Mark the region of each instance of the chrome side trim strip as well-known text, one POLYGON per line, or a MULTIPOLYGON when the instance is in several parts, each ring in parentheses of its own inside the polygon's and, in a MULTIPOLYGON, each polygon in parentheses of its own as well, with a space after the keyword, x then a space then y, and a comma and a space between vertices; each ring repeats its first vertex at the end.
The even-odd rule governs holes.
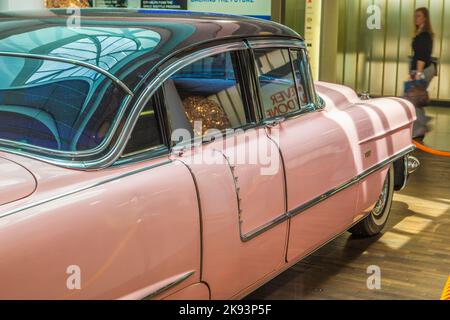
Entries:
POLYGON ((20 212, 26 210, 37 207, 44 204, 64 198, 93 188, 101 186, 114 181, 118 180, 153 169, 159 167, 172 163, 170 159, 154 165, 146 167, 115 176, 93 184, 58 195, 32 203, 24 205, 24 206, 1 213, 0 214, 0 218, 7 217, 20 212))
POLYGON ((410 146, 404 150, 372 167, 366 170, 357 176, 351 179, 345 183, 337 187, 332 189, 300 206, 278 217, 272 221, 246 234, 241 234, 241 238, 244 243, 256 237, 282 223, 296 216, 317 205, 344 190, 360 182, 369 176, 382 169, 394 162, 408 155, 415 150, 415 146, 410 146))
POLYGON ((134 94, 129 87, 125 85, 122 81, 112 74, 105 70, 95 65, 81 61, 72 59, 53 56, 33 54, 24 53, 8 52, 0 52, 0 56, 16 57, 20 57, 32 59, 48 60, 58 62, 70 64, 79 66, 94 70, 100 73, 109 78, 126 92, 133 97, 134 94))
POLYGON ((150 300, 153 298, 158 296, 168 290, 185 281, 192 276, 195 272, 196 271, 192 271, 181 275, 176 279, 165 286, 156 290, 148 295, 144 298, 141 300, 150 300))
MULTIPOLYGON (((307 253, 300 257, 297 257, 287 262, 281 269, 274 271, 274 273, 270 274, 269 278, 267 278, 261 286, 265 283, 267 283, 275 278, 301 261, 305 259, 331 243, 344 234, 350 229, 356 225, 364 219, 366 217, 363 217, 359 220, 354 222, 347 228, 343 231, 340 232, 324 243, 315 248, 311 250, 307 253)), ((238 298, 236 297, 241 297, 239 293, 238 294, 232 297, 231 300, 238 298)))

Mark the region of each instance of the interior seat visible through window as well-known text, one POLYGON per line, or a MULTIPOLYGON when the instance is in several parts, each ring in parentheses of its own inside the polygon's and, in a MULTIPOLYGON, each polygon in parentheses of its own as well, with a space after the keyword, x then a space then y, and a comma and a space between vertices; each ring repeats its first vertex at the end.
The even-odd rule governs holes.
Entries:
POLYGON ((243 101, 241 84, 237 75, 237 54, 228 52, 208 57, 187 66, 175 74, 171 78, 165 85, 165 97, 171 128, 173 130, 186 126, 186 120, 190 131, 194 130, 195 136, 203 136, 208 130, 215 129, 221 131, 243 127, 249 123, 249 115, 243 101))

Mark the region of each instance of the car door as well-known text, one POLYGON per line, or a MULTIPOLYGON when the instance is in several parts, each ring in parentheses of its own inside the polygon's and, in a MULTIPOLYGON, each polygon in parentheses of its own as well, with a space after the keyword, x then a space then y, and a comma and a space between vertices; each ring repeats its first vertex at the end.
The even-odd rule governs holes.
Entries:
MULTIPOLYGON (((287 219, 274 226, 273 222, 285 215, 285 184, 282 163, 278 148, 265 133, 265 127, 255 127, 255 111, 252 99, 249 78, 241 68, 248 63, 242 51, 225 51, 218 53, 216 48, 199 60, 191 61, 186 57, 186 65, 170 77, 164 85, 165 98, 173 141, 179 143, 174 149, 172 160, 183 162, 190 170, 196 182, 202 218, 202 246, 203 250, 202 281, 209 284, 212 299, 225 299, 232 298, 284 265, 286 241, 288 228, 287 219), (195 138, 183 144, 184 137, 195 138)), ((246 45, 240 44, 243 51, 246 45)))
POLYGON ((287 256, 289 262, 305 256, 347 228, 352 224, 357 196, 357 187, 341 188, 356 175, 354 164, 352 148, 346 132, 338 120, 333 119, 333 115, 326 110, 318 110, 315 105, 315 93, 310 78, 310 72, 305 52, 301 49, 275 48, 260 46, 254 41, 254 53, 262 107, 266 121, 274 120, 274 127, 267 131, 269 136, 278 143, 284 162, 286 177, 288 216, 291 218, 287 256))
MULTIPOLYGON (((189 290, 193 297, 209 298, 209 292, 199 287, 201 264, 200 217, 195 184, 189 171, 183 164, 169 160, 167 149, 162 143, 152 99, 141 114, 121 160, 113 167, 95 172, 79 172, 39 162, 43 174, 37 176, 38 183, 45 191, 36 191, 36 196, 45 198, 31 198, 31 205, 9 208, 10 216, 2 220, 0 228, 1 253, 0 270, 0 299, 158 299, 184 289, 189 290), (32 265, 23 261, 33 261, 32 265)), ((8 209, 2 208, 2 215, 8 209)))
POLYGON ((124 167, 137 164, 144 165, 157 164, 150 170, 144 170, 133 176, 128 177, 124 182, 130 189, 131 202, 137 202, 139 206, 141 223, 145 223, 146 227, 141 237, 149 251, 145 254, 147 266, 145 276, 148 286, 123 298, 140 298, 151 299, 170 298, 169 294, 180 293, 187 291, 194 297, 209 299, 209 290, 205 290, 204 286, 199 286, 201 275, 201 232, 199 204, 197 200, 197 192, 193 178, 189 170, 184 165, 169 158, 169 149, 164 135, 164 114, 161 109, 160 98, 161 91, 158 91, 146 104, 139 117, 117 166, 124 167))

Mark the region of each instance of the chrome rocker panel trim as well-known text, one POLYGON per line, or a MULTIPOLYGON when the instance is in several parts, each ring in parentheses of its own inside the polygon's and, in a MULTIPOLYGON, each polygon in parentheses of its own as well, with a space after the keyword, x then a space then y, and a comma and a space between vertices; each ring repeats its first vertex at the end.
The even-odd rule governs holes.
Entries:
POLYGON ((95 65, 85 62, 78 60, 47 55, 31 54, 26 53, 6 52, 0 51, 0 56, 17 57, 27 58, 32 59, 47 60, 69 64, 80 66, 89 69, 91 69, 101 74, 102 74, 110 79, 125 91, 129 95, 133 96, 134 94, 127 85, 126 85, 119 79, 115 76, 109 72, 95 65))
POLYGON ((291 218, 292 218, 319 204, 340 192, 362 181, 369 176, 384 168, 394 162, 400 159, 405 158, 415 150, 415 146, 411 146, 372 167, 366 170, 357 176, 343 184, 335 188, 330 190, 300 206, 278 217, 272 221, 246 234, 241 234, 241 239, 243 242, 247 242, 291 218))

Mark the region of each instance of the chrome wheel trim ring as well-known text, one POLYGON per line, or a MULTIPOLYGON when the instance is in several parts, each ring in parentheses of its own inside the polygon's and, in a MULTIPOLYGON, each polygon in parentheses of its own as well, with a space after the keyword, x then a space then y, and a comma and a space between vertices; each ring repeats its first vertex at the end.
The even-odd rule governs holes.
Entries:
POLYGON ((375 206, 371 213, 374 221, 375 223, 376 224, 380 226, 384 224, 387 220, 386 209, 389 197, 390 184, 389 181, 390 174, 389 172, 384 183, 383 188, 378 201, 375 206))

